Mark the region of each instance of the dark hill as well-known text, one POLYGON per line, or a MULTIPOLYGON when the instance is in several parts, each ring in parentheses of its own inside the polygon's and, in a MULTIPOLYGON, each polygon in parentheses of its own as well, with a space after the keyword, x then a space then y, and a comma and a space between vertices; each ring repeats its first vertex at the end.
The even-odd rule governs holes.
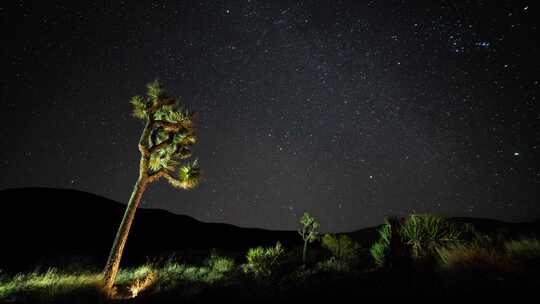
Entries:
MULTIPOLYGON (((80 191, 44 188, 24 188, 0 191, 0 228, 2 232, 2 244, 0 252, 0 269, 10 272, 28 270, 40 265, 44 267, 64 265, 74 262, 92 265, 102 265, 106 259, 125 209, 125 205, 96 195, 80 191), (68 259, 83 259, 72 261, 68 259)), ((140 208, 137 212, 124 255, 124 266, 144 262, 149 257, 166 257, 175 252, 180 255, 185 252, 188 258, 206 257, 211 248, 234 252, 245 252, 249 247, 274 244, 278 240, 290 247, 300 240, 295 232, 271 231, 259 229, 241 228, 229 224, 204 223, 187 216, 175 214, 162 210, 140 208)))
MULTIPOLYGON (((2 232, 0 251, 0 269, 9 272, 32 270, 38 266, 42 267, 76 265, 101 267, 105 262, 125 209, 125 205, 96 195, 80 191, 45 188, 24 188, 0 191, 0 228, 2 232)), ((161 210, 140 208, 137 212, 123 258, 123 266, 131 266, 146 262, 148 258, 166 258, 174 253, 179 258, 188 262, 196 262, 208 256, 210 249, 216 248, 230 256, 241 257, 249 247, 274 244, 278 240, 284 244, 286 248, 301 246, 301 239, 295 231, 273 231, 250 228, 242 228, 226 224, 201 222, 188 216, 173 214, 167 211, 161 210)), ((507 223, 489 219, 453 218, 452 221, 471 224, 481 233, 503 233, 506 237, 540 236, 540 221, 529 223, 507 223)), ((369 248, 377 238, 377 226, 348 233, 365 248, 369 248)))

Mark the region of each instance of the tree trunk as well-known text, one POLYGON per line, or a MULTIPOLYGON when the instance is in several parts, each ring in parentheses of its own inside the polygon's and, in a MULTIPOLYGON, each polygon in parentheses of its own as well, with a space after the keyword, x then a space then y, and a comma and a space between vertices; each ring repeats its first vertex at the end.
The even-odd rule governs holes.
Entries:
POLYGON ((302 259, 304 266, 306 263, 306 259, 307 245, 307 241, 305 241, 304 243, 303 252, 302 259))
POLYGON ((124 216, 120 225, 109 256, 108 261, 103 272, 104 284, 106 289, 110 289, 113 287, 118 271, 124 247, 136 212, 143 194, 147 185, 146 177, 141 175, 135 185, 128 204, 125 211, 124 216))

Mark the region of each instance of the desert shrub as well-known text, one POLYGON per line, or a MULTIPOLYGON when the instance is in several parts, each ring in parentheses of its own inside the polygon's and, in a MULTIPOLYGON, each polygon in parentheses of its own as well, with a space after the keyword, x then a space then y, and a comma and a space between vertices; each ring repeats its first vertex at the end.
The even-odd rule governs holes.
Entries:
POLYGON ((385 264, 388 255, 390 250, 391 230, 391 226, 388 220, 385 219, 385 223, 378 229, 378 233, 379 237, 378 241, 371 246, 370 252, 373 258, 376 265, 381 266, 385 264))
POLYGON ((345 235, 339 235, 325 234, 321 240, 322 246, 331 252, 333 257, 340 260, 344 260, 351 261, 357 259, 360 249, 360 245, 352 240, 349 236, 345 235))
POLYGON ((206 261, 207 265, 213 270, 211 271, 215 271, 219 273, 225 273, 230 272, 234 269, 235 263, 233 259, 231 258, 215 255, 211 255, 209 259, 206 261))
POLYGON ((182 274, 182 279, 185 281, 195 282, 198 281, 202 281, 204 280, 204 276, 210 272, 210 268, 206 267, 188 266, 187 266, 182 274))
POLYGON ((473 243, 466 244, 459 244, 451 246, 438 248, 437 251, 439 257, 441 269, 455 273, 481 274, 490 273, 507 273, 514 270, 514 266, 511 260, 508 256, 492 247, 486 247, 473 243))
POLYGON ((386 264, 390 257, 396 261, 408 257, 417 260, 436 257, 436 248, 457 244, 461 241, 467 229, 452 223, 442 218, 431 215, 419 215, 413 214, 403 221, 395 219, 392 220, 386 219, 384 224, 378 229, 379 238, 377 242, 371 247, 370 251, 376 265, 381 266, 386 264))
POLYGON ((519 240, 516 240, 505 242, 504 246, 507 253, 510 258, 518 262, 528 265, 535 265, 540 263, 540 241, 536 239, 523 239, 519 240))
POLYGON ((247 263, 243 265, 243 269, 246 274, 251 274, 258 278, 263 278, 270 277, 275 271, 282 263, 285 256, 285 252, 280 242, 277 242, 274 247, 266 247, 268 248, 258 247, 249 249, 246 255, 247 263))
POLYGON ((235 264, 233 259, 226 257, 220 256, 213 254, 207 259, 206 263, 210 270, 206 275, 205 280, 208 283, 215 283, 224 280, 226 276, 230 274, 235 268, 235 264))
POLYGON ((453 244, 460 241, 462 236, 462 230, 456 225, 440 217, 429 215, 418 215, 412 214, 402 225, 399 230, 401 240, 410 247, 412 257, 417 259, 434 255, 436 248, 453 244))
POLYGON ((334 256, 324 261, 317 263, 317 267, 315 268, 319 271, 328 272, 350 272, 351 270, 351 264, 343 260, 338 259, 334 256))
POLYGON ((160 270, 158 274, 158 278, 156 281, 155 288, 159 290, 167 290, 172 289, 185 281, 183 275, 187 267, 186 265, 176 262, 170 259, 160 270))

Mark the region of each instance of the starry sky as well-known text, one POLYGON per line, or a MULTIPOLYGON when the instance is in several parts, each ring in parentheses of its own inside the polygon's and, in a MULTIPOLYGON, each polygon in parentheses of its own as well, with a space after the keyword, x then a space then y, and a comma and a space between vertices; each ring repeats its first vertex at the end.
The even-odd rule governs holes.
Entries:
POLYGON ((385 216, 427 211, 438 215, 486 217, 512 221, 525 221, 540 218, 539 190, 540 110, 538 98, 540 76, 538 15, 539 6, 533 1, 174 1, 16 1, 0 4, 3 26, 0 131, 0 189, 28 186, 70 188, 91 192, 126 203, 137 177, 139 154, 137 143, 143 124, 130 116, 129 97, 145 93, 145 84, 159 77, 165 88, 195 112, 198 143, 193 149, 205 176, 199 188, 185 192, 171 187, 164 181, 151 185, 143 197, 142 207, 165 209, 205 221, 281 230, 295 229, 302 213, 308 211, 321 221, 322 231, 349 231, 381 223, 385 216))

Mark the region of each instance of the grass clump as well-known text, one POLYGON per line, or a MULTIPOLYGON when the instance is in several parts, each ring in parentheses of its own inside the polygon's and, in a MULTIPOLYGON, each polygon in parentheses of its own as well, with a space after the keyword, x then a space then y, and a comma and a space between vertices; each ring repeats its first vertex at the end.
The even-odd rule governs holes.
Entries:
POLYGON ((498 251, 494 248, 485 247, 475 243, 470 243, 466 244, 460 244, 444 248, 440 248, 437 250, 440 261, 440 265, 443 270, 455 273, 508 273, 514 271, 514 265, 510 257, 503 252, 498 251))
POLYGON ((528 265, 538 265, 540 262, 540 241, 536 239, 523 239, 519 240, 514 240, 506 242, 504 244, 505 249, 509 257, 521 263, 528 265))
POLYGON ((205 278, 206 282, 210 283, 214 283, 222 281, 232 273, 234 272, 236 268, 234 260, 232 258, 221 256, 213 254, 207 259, 206 264, 209 268, 209 271, 205 278))
POLYGON ((243 265, 243 269, 244 273, 253 275, 256 278, 267 278, 272 276, 277 269, 283 262, 285 255, 285 251, 282 246, 278 241, 274 247, 266 247, 268 248, 258 247, 249 249, 246 255, 247 263, 243 265))
POLYGON ((115 281, 117 285, 124 285, 129 284, 137 280, 140 280, 157 272, 158 271, 154 265, 148 263, 135 268, 120 269, 120 270, 115 281))
POLYGON ((316 269, 317 271, 326 272, 350 272, 352 269, 351 264, 344 260, 337 259, 337 258, 333 256, 328 259, 324 261, 317 263, 316 269))
POLYGON ((22 300, 31 301, 35 299, 47 300, 53 297, 65 297, 75 293, 86 293, 91 292, 97 295, 101 277, 99 274, 86 272, 78 273, 63 273, 54 268, 50 268, 45 273, 34 272, 23 274, 18 274, 10 278, 4 277, 0 283, 0 301, 15 301, 22 300))
POLYGON ((227 257, 212 255, 206 261, 205 265, 198 266, 182 264, 172 260, 159 267, 157 265, 148 263, 134 268, 121 269, 117 276, 113 293, 102 290, 102 273, 81 271, 71 273, 59 271, 53 268, 43 273, 35 272, 24 274, 19 274, 9 277, 0 273, 0 302, 52 302, 62 301, 73 302, 80 297, 84 296, 91 303, 104 301, 109 296, 118 299, 134 298, 143 294, 155 294, 156 292, 180 290, 192 292, 198 292, 209 286, 226 281, 227 276, 234 272, 236 268, 233 259, 227 257))
POLYGON ((207 265, 214 271, 220 273, 226 273, 230 272, 234 270, 235 264, 234 260, 232 258, 220 256, 214 254, 210 256, 210 258, 206 261, 207 265))

